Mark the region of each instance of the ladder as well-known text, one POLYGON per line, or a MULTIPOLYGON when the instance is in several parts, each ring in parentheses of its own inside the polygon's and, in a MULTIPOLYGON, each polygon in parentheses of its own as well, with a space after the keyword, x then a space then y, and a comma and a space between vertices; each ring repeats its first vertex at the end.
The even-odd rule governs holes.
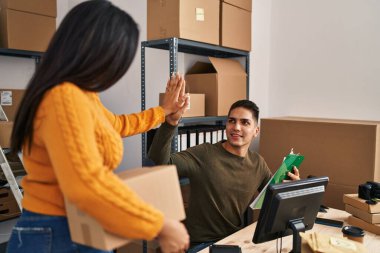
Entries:
POLYGON ((10 166, 3 150, 0 145, 0 165, 7 181, 14 196, 21 211, 22 209, 22 200, 23 196, 20 190, 17 182, 13 174, 10 166))

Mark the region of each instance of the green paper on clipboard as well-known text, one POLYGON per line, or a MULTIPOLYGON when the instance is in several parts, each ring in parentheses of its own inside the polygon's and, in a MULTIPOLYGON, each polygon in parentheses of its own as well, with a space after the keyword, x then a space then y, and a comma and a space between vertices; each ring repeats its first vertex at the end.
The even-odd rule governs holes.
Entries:
POLYGON ((295 166, 299 169, 300 164, 301 164, 305 157, 299 154, 294 154, 292 149, 290 153, 284 159, 281 165, 274 175, 272 177, 267 184, 260 193, 251 204, 250 207, 253 209, 261 209, 264 199, 266 190, 269 184, 270 185, 280 183, 285 179, 287 179, 287 172, 292 172, 293 168, 293 166, 295 166))

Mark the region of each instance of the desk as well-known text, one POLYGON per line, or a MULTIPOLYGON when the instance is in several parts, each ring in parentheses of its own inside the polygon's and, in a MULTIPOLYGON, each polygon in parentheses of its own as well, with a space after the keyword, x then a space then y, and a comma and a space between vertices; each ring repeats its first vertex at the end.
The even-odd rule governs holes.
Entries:
MULTIPOLYGON (((267 242, 259 244, 254 244, 252 241, 253 236, 257 223, 256 222, 219 241, 215 244, 227 244, 238 245, 242 248, 242 253, 276 253, 276 244, 277 240, 274 240, 267 242)), ((369 253, 379 252, 380 246, 380 236, 371 233, 366 231, 366 234, 364 240, 364 244, 367 249, 369 253)), ((330 208, 327 213, 319 213, 317 217, 339 220, 344 221, 345 225, 349 225, 346 221, 350 214, 344 211, 339 210, 330 208)), ((308 231, 314 231, 337 236, 342 236, 341 228, 339 228, 323 225, 318 224, 314 224, 313 229, 308 231)), ((283 237, 282 242, 282 252, 290 252, 292 248, 292 241, 293 235, 289 236, 283 237)), ((199 252, 202 253, 208 253, 209 249, 207 248, 199 252)))

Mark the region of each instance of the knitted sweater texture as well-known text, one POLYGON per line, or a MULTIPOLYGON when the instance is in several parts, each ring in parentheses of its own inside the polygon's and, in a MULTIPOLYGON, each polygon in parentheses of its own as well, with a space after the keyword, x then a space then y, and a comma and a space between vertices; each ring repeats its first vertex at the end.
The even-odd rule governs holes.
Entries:
POLYGON ((24 146, 23 158, 27 173, 22 182, 24 192, 23 207, 28 210, 39 213, 49 215, 65 216, 64 195, 81 210, 98 220, 106 230, 123 237, 151 239, 157 235, 163 224, 163 214, 143 201, 115 175, 113 171, 121 162, 123 151, 122 137, 138 134, 146 131, 164 121, 165 115, 161 107, 152 108, 137 114, 123 115, 116 115, 107 110, 102 104, 97 94, 93 92, 84 91, 72 83, 64 83, 55 87, 46 93, 37 111, 34 121, 34 131, 31 152, 27 152, 28 148, 24 146))

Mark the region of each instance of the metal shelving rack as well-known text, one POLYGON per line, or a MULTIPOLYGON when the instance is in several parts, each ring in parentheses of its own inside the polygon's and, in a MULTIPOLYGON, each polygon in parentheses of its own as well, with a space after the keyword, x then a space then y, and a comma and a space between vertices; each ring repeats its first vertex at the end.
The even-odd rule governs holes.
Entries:
MULTIPOLYGON (((0 146, 0 164, 4 174, 10 186, 11 190, 15 197, 20 208, 20 210, 22 210, 21 201, 22 197, 23 197, 20 190, 17 182, 13 174, 5 156, 2 148, 0 146)), ((41 58, 43 54, 42 52, 29 51, 23 50, 3 48, 0 48, 0 56, 20 57, 23 58, 31 58, 35 60, 35 64, 38 65, 40 62, 41 58)))
MULTIPOLYGON (((245 68, 247 75, 246 90, 248 99, 249 93, 249 68, 250 58, 249 52, 235 49, 227 48, 215 45, 199 42, 176 38, 169 38, 167 39, 145 41, 141 42, 141 109, 142 111, 146 109, 146 94, 145 69, 146 61, 145 48, 152 48, 165 50, 169 50, 169 59, 170 71, 169 76, 178 71, 178 52, 204 56, 208 56, 220 58, 224 58, 245 57, 245 68)), ((223 124, 226 120, 226 116, 222 116, 218 117, 201 117, 183 118, 180 125, 199 123, 213 122, 216 124, 223 124)), ((143 166, 146 159, 147 150, 147 138, 146 134, 142 134, 142 158, 143 166)), ((172 145, 172 150, 177 150, 178 143, 174 137, 172 145)))
POLYGON ((7 56, 15 57, 30 58, 34 59, 36 64, 40 64, 39 63, 43 54, 42 52, 30 51, 14 49, 0 48, 0 55, 7 56))

